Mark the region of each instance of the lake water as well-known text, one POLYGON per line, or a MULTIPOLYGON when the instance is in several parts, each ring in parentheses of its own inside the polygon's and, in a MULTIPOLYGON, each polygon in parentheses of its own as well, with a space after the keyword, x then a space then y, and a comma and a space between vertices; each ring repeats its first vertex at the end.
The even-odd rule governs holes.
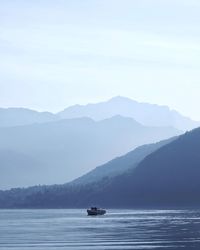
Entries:
POLYGON ((25 250, 31 249, 38 250, 51 250, 55 249, 76 250, 100 250, 104 249, 115 250, 119 249, 123 250, 130 249, 193 249, 200 250, 200 211, 196 210, 193 211, 189 210, 108 210, 107 215, 96 217, 88 217, 85 210, 67 210, 0 210, 0 249, 25 250))

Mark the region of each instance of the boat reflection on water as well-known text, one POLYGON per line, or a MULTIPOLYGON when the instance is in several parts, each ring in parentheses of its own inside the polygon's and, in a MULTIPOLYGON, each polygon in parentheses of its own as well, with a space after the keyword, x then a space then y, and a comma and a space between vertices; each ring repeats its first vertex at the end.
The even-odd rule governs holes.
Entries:
POLYGON ((99 208, 95 207, 91 207, 90 209, 87 209, 87 212, 89 216, 103 215, 106 214, 106 210, 104 209, 99 208))

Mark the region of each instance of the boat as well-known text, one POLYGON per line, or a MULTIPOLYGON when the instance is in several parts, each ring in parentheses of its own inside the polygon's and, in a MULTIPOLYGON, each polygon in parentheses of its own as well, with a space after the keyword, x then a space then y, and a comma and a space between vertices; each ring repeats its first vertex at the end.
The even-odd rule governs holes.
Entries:
POLYGON ((106 210, 104 209, 99 208, 95 207, 91 207, 90 209, 87 209, 87 212, 89 216, 102 215, 106 214, 106 210))

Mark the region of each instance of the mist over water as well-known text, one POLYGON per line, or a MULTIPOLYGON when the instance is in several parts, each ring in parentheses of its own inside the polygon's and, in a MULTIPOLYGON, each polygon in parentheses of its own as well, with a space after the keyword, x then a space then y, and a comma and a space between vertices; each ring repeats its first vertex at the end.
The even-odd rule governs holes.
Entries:
POLYGON ((109 210, 105 216, 93 217, 88 217, 85 210, 0 210, 0 249, 11 249, 15 250, 32 249, 38 250, 57 249, 73 249, 77 250, 82 249, 88 250, 93 249, 99 250, 106 249, 112 250, 119 249, 185 249, 200 249, 200 210, 109 210))

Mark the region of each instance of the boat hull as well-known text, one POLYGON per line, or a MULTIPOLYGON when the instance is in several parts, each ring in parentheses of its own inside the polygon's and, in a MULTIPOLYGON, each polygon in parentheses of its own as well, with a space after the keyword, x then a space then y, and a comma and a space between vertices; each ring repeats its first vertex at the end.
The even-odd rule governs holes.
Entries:
POLYGON ((88 209, 87 212, 89 216, 93 216, 102 215, 106 214, 106 210, 103 209, 99 210, 92 210, 88 209))

